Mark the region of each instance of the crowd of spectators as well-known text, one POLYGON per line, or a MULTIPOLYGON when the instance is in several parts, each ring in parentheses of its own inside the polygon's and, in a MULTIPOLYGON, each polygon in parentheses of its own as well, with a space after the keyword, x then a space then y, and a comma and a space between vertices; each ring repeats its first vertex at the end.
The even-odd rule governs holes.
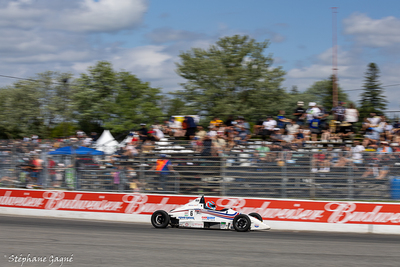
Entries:
MULTIPOLYGON (((379 179, 385 178, 388 173, 387 162, 394 159, 393 152, 400 152, 400 125, 399 121, 389 122, 385 115, 372 113, 363 122, 359 122, 359 113, 352 103, 346 106, 342 101, 333 110, 328 110, 314 102, 308 103, 307 109, 303 102, 299 101, 291 114, 287 115, 284 110, 280 110, 278 114, 265 116, 251 126, 244 116, 229 116, 224 120, 216 116, 207 123, 199 124, 195 117, 187 116, 180 118, 172 117, 162 123, 148 124, 142 123, 139 128, 129 134, 130 138, 117 149, 115 153, 106 157, 105 162, 116 169, 116 174, 126 170, 134 180, 135 170, 131 167, 125 167, 117 166, 119 161, 135 159, 140 153, 152 153, 159 142, 166 141, 186 140, 192 151, 204 157, 221 155, 237 148, 245 148, 250 139, 262 139, 254 154, 260 162, 282 162, 291 160, 290 153, 304 148, 322 144, 327 149, 322 153, 315 153, 312 158, 311 165, 311 172, 329 172, 331 167, 351 166, 356 170, 359 163, 368 162, 368 169, 364 172, 363 177, 373 176, 379 179), (285 159, 279 158, 272 152, 287 151, 285 159), (378 152, 368 159, 363 152, 378 152)), ((89 165, 96 165, 90 158, 77 158, 74 163, 57 161, 50 157, 41 156, 44 152, 71 145, 91 147, 98 137, 97 133, 87 134, 79 129, 75 135, 68 138, 46 140, 42 140, 36 135, 25 137, 21 140, 5 141, 0 142, 1 152, 3 156, 14 154, 19 155, 17 164, 21 171, 19 175, 22 180, 31 181, 40 186, 44 184, 42 172, 45 166, 49 171, 50 182, 53 187, 62 186, 61 181, 65 181, 65 172, 68 168, 89 165)), ((7 181, 11 177, 2 174, 0 181, 7 181)), ((8 163, 2 160, 2 164, 8 163)), ((136 186, 140 183, 136 180, 136 186)))

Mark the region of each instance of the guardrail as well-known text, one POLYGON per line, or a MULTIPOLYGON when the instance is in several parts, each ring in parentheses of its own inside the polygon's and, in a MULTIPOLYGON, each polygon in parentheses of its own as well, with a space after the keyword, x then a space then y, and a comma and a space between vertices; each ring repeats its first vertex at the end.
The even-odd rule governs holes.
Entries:
POLYGON ((200 194, 230 196, 318 199, 335 199, 396 200, 400 199, 400 154, 396 153, 387 154, 374 152, 354 153, 347 151, 279 151, 261 152, 255 149, 246 148, 239 150, 232 150, 218 156, 203 156, 197 153, 171 153, 167 157, 171 162, 174 170, 162 173, 150 170, 159 156, 158 154, 142 153, 134 158, 115 158, 107 160, 103 158, 95 158, 91 164, 85 165, 74 164, 78 159, 71 159, 62 166, 50 167, 45 163, 43 169, 33 170, 23 165, 17 165, 13 155, 0 155, 0 187, 60 189, 70 190, 185 194, 200 194))

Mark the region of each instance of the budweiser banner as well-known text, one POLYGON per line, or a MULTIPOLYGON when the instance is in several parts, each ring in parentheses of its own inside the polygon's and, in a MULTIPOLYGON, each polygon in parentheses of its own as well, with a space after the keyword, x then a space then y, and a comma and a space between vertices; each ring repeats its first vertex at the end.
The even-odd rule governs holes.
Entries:
MULTIPOLYGON (((206 201, 211 200, 215 202, 219 209, 226 208, 232 208, 242 213, 258 212, 265 220, 311 222, 345 224, 367 224, 400 225, 400 203, 371 203, 355 202, 288 200, 252 198, 224 197, 206 197, 206 201)), ((119 213, 142 215, 149 215, 159 209, 168 211, 186 203, 199 196, 162 195, 130 193, 105 193, 62 191, 0 189, 0 207, 5 207, 50 210, 94 212, 119 213)))

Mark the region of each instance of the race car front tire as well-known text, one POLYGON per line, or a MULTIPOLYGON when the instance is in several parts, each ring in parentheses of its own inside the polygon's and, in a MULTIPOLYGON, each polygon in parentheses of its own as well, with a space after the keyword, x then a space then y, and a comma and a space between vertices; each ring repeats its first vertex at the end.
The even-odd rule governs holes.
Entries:
POLYGON ((248 215, 253 217, 257 219, 262 222, 263 222, 263 220, 260 214, 254 212, 249 214, 248 215))
POLYGON ((233 221, 233 226, 236 231, 241 232, 245 232, 249 230, 250 230, 251 225, 251 221, 249 217, 247 215, 243 214, 236 215, 233 221))
POLYGON ((166 228, 168 225, 170 221, 170 218, 167 212, 163 210, 158 210, 154 212, 151 217, 151 221, 152 225, 156 228, 166 228))

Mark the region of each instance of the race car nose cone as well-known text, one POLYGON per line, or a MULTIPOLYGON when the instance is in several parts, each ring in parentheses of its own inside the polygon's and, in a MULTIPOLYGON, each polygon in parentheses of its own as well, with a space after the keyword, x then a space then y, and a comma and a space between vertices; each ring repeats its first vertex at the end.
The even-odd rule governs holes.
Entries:
POLYGON ((256 222, 254 223, 252 228, 255 230, 267 230, 271 229, 271 227, 262 222, 256 222))

